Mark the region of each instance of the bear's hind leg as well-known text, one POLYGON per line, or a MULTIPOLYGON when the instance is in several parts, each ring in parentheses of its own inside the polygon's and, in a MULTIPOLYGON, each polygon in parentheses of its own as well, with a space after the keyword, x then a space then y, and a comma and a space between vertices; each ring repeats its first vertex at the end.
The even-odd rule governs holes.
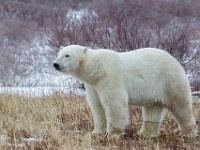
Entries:
POLYGON ((197 135, 197 127, 194 119, 192 110, 192 106, 190 106, 190 104, 185 102, 185 103, 180 104, 172 106, 169 110, 170 110, 170 111, 177 121, 179 125, 179 127, 184 136, 191 137, 196 137, 197 135))
POLYGON ((140 134, 141 134, 145 137, 157 137, 160 131, 159 129, 163 119, 165 115, 165 111, 166 111, 164 107, 162 105, 158 104, 154 104, 154 105, 146 107, 143 107, 142 111, 143 117, 143 122, 142 126, 140 130, 140 134))

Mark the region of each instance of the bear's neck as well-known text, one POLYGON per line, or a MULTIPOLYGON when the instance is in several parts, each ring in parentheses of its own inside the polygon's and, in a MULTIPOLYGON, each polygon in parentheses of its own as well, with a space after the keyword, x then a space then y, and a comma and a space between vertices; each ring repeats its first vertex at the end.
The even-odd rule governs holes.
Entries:
POLYGON ((76 73, 75 74, 76 77, 82 81, 86 83, 91 85, 95 85, 105 78, 107 75, 105 71, 102 66, 101 61, 97 59, 89 59, 85 60, 84 59, 80 60, 80 65, 76 73))

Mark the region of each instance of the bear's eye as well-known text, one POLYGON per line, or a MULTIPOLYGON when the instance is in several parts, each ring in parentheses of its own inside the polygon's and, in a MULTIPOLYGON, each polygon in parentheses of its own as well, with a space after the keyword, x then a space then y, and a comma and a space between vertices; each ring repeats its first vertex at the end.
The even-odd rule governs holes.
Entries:
POLYGON ((69 55, 65 55, 65 57, 69 57, 69 55))

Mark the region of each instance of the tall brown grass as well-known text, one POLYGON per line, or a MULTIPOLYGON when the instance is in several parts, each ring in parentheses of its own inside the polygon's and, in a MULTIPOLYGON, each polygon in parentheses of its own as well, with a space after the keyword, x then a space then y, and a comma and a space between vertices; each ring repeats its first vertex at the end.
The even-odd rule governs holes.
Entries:
MULTIPOLYGON (((148 139, 141 137, 136 134, 140 128, 142 123, 141 110, 139 107, 130 107, 131 123, 127 128, 126 136, 120 138, 116 138, 103 136, 97 137, 91 136, 90 132, 92 131, 93 126, 91 114, 85 98, 72 95, 66 95, 58 93, 48 97, 37 98, 25 97, 14 95, 0 94, 0 133, 1 137, 0 146, 0 150, 7 150, 11 149, 20 150, 69 150, 110 149, 149 149, 199 149, 200 145, 200 137, 187 139, 182 137, 172 130, 177 129, 177 125, 172 117, 169 114, 165 119, 162 125, 162 129, 159 137, 148 139), (27 138, 34 138, 34 141, 26 141, 27 138)), ((194 99, 194 110, 198 126, 200 123, 200 104, 194 99)))

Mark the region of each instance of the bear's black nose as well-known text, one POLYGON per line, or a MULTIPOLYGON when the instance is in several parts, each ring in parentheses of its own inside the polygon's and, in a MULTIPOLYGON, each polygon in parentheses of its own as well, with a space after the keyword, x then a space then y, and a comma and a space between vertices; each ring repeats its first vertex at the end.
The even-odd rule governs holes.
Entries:
POLYGON ((53 67, 54 65, 55 69, 60 70, 59 68, 59 64, 57 63, 53 63, 53 67))

